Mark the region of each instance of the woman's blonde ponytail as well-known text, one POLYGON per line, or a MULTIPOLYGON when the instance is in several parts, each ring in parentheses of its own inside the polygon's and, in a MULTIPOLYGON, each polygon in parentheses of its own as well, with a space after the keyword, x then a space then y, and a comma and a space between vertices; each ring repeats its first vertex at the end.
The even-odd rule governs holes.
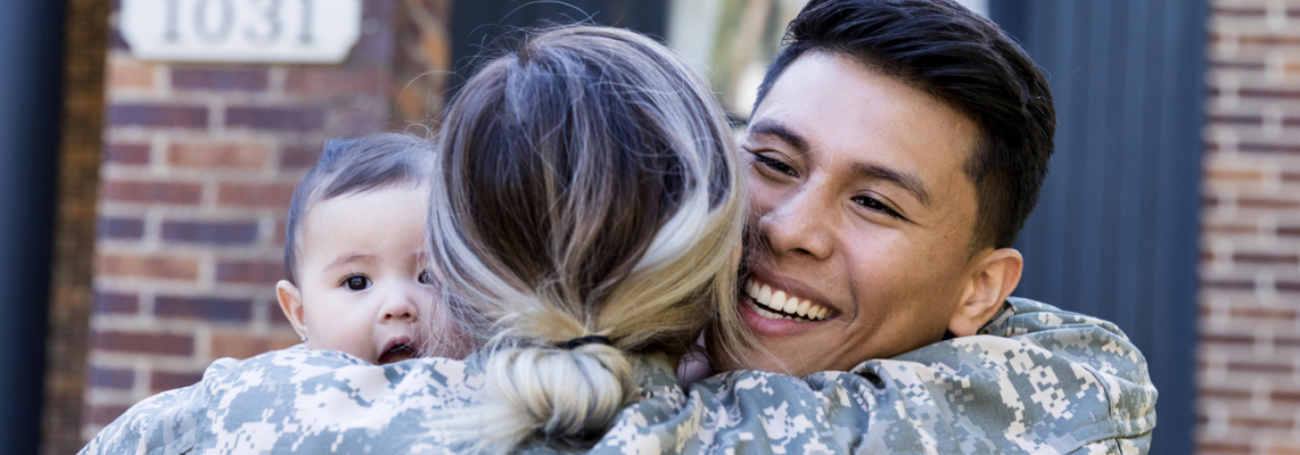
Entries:
POLYGON ((612 423, 626 402, 632 398, 632 367, 621 350, 607 345, 589 344, 572 349, 550 348, 512 348, 497 350, 488 360, 485 369, 485 388, 495 400, 483 414, 487 441, 491 441, 492 452, 502 452, 514 447, 536 434, 547 435, 567 446, 580 445, 592 437, 601 435, 612 423))
POLYGON ((581 448, 604 433, 623 408, 637 399, 633 374, 637 357, 651 352, 680 355, 693 347, 707 327, 730 343, 745 341, 735 302, 744 197, 736 152, 725 117, 703 81, 665 47, 631 31, 600 27, 570 27, 544 32, 527 39, 518 50, 489 63, 468 82, 447 110, 431 198, 430 236, 435 266, 455 321, 481 344, 485 377, 483 405, 474 409, 481 450, 500 453, 533 442, 581 448), (570 340, 594 342, 564 346, 570 340))

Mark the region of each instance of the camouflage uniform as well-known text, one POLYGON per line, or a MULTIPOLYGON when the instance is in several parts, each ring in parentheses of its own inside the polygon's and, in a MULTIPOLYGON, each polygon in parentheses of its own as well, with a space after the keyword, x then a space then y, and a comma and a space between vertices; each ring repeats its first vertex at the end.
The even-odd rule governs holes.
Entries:
MULTIPOLYGON (((1114 324, 1015 297, 977 336, 947 340, 892 359, 867 361, 850 372, 822 372, 802 379, 764 372, 740 371, 717 375, 693 384, 686 393, 679 387, 671 364, 661 355, 634 358, 642 399, 624 410, 616 424, 589 452, 602 454, 715 453, 837 454, 844 453, 1020 453, 1145 454, 1155 422, 1156 391, 1149 381, 1145 360, 1114 324)), ((474 357, 464 361, 430 358, 376 366, 339 352, 306 350, 300 347, 273 352, 240 362, 229 359, 216 361, 197 385, 167 392, 142 401, 100 433, 81 453, 202 454, 286 453, 454 453, 466 451, 478 422, 465 408, 475 404, 483 381, 474 357)), ((548 454, 558 450, 539 442, 523 451, 548 454)))

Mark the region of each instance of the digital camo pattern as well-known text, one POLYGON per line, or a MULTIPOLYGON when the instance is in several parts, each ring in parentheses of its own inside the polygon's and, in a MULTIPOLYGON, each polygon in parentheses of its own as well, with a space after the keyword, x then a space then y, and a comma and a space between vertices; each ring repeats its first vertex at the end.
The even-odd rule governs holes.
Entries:
MULTIPOLYGON (((717 375, 692 385, 687 393, 678 386, 671 364, 656 355, 635 360, 642 400, 624 410, 615 426, 589 452, 598 454, 757 453, 794 454, 895 453, 903 454, 1002 453, 1146 454, 1155 420, 1156 391, 1149 382, 1145 359, 1113 324, 1028 300, 1012 298, 1006 309, 976 336, 947 340, 889 360, 868 361, 849 372, 823 372, 801 379, 766 372, 744 371, 717 375)), ((472 411, 483 379, 473 360, 419 359, 383 366, 371 365, 340 352, 307 350, 300 347, 270 353, 240 362, 227 359, 212 364, 199 384, 157 395, 137 404, 92 440, 82 454, 134 454, 463 453, 470 449, 479 422, 472 411)), ((551 453, 565 451, 538 442, 522 452, 551 453)))

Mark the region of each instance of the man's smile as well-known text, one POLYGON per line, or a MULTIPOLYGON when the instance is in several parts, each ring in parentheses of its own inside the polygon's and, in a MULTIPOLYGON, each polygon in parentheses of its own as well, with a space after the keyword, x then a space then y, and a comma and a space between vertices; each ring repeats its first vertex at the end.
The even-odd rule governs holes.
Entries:
POLYGON ((746 294, 752 299, 747 301, 759 315, 769 319, 784 319, 789 320, 812 321, 824 320, 831 311, 831 309, 795 295, 791 292, 774 288, 770 285, 750 278, 746 284, 746 294))

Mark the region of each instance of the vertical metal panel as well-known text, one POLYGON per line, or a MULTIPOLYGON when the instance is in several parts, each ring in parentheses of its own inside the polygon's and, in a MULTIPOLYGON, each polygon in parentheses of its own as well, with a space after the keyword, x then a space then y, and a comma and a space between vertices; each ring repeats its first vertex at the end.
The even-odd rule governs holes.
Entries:
POLYGON ((1115 321, 1145 354, 1160 395, 1157 407, 1159 425, 1153 436, 1152 453, 1191 453, 1194 418, 1194 357, 1201 150, 1202 108, 1207 4, 1200 0, 992 0, 990 16, 1021 42, 1050 77, 1058 114, 1056 153, 1037 209, 1022 233, 1017 246, 1026 256, 1026 271, 1017 294, 1115 321))
POLYGON ((489 58, 505 49, 509 49, 510 39, 518 39, 527 28, 577 23, 623 27, 653 36, 661 40, 666 34, 667 0, 568 0, 563 2, 516 0, 474 0, 453 2, 451 30, 455 75, 451 85, 457 90, 477 69, 485 57, 489 58))
POLYGON ((9 283, 0 302, 0 404, 0 454, 36 453, 40 438, 40 414, 42 402, 48 299, 51 266, 55 163, 57 154, 63 42, 63 1, 6 1, 0 3, 0 196, 0 275, 9 283))

